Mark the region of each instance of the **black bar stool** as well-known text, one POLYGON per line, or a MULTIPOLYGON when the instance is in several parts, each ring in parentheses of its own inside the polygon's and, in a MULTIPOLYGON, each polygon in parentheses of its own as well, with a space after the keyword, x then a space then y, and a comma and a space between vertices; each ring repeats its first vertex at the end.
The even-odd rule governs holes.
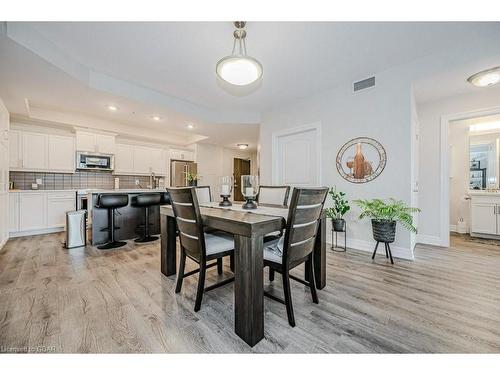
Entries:
POLYGON ((132 197, 132 206, 137 207, 144 207, 145 214, 144 229, 144 234, 142 237, 135 239, 135 242, 140 243, 148 242, 157 240, 158 237, 149 235, 149 208, 152 206, 159 205, 161 200, 161 193, 144 193, 136 196, 132 197))
POLYGON ((127 206, 129 202, 128 195, 126 194, 99 194, 96 205, 97 209, 98 208, 108 209, 108 243, 101 245, 96 248, 101 249, 110 249, 120 247, 126 245, 126 242, 122 241, 116 241, 114 236, 115 228, 115 209, 127 206))

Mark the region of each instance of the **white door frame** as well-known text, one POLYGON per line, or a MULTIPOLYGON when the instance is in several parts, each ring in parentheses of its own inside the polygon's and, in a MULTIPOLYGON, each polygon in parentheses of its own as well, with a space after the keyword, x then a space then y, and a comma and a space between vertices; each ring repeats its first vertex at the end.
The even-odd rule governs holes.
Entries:
POLYGON ((449 130, 450 122, 455 121, 464 120, 472 118, 500 114, 500 107, 492 107, 487 109, 477 110, 459 113, 443 115, 441 117, 441 127, 440 131, 441 139, 441 144, 440 148, 441 160, 440 170, 441 172, 441 187, 440 198, 441 196, 440 209, 441 224, 440 233, 440 245, 444 247, 449 247, 450 243, 450 227, 449 212, 450 208, 449 201, 449 159, 450 155, 449 144, 449 130))
POLYGON ((278 184, 279 168, 279 161, 277 156, 278 146, 278 139, 284 136, 291 135, 308 131, 312 130, 316 130, 316 149, 318 153, 318 157, 317 174, 319 180, 317 185, 322 186, 322 153, 321 130, 322 125, 320 121, 300 126, 279 131, 277 131, 272 133, 272 178, 273 184, 278 184))

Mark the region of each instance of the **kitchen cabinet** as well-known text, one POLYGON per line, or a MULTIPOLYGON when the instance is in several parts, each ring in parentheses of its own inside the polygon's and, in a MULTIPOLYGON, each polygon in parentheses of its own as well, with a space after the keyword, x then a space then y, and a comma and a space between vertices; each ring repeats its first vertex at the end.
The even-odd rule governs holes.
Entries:
POLYGON ((175 149, 170 149, 170 159, 177 160, 195 161, 194 160, 194 152, 192 151, 183 150, 175 149))
POLYGON ((48 165, 48 134, 26 132, 22 132, 22 156, 21 165, 23 169, 38 171, 46 170, 48 165))
POLYGON ((76 202, 75 198, 75 194, 72 190, 71 192, 47 192, 47 228, 61 227, 65 227, 66 217, 66 212, 70 211, 75 210, 75 206, 76 202))
POLYGON ((46 228, 46 208, 47 204, 45 192, 39 192, 35 193, 29 192, 31 193, 20 194, 19 199, 19 203, 20 231, 30 231, 44 229, 46 228))
POLYGON ((67 173, 75 173, 75 144, 74 137, 70 136, 56 135, 19 130, 11 130, 9 134, 10 139, 9 142, 10 147, 9 152, 10 163, 9 161, 10 170, 17 171, 52 172, 67 173))
POLYGON ((66 216, 66 212, 75 210, 76 202, 75 190, 63 190, 61 191, 21 191, 9 193, 9 228, 10 236, 13 237, 43 233, 55 232, 63 230, 65 226, 66 216))
POLYGON ((16 130, 9 130, 9 168, 14 169, 22 168, 22 162, 21 160, 22 156, 21 152, 22 148, 21 141, 21 132, 16 130))
POLYGON ((157 147, 137 145, 117 144, 115 148, 116 149, 115 158, 115 174, 142 175, 150 175, 152 171, 156 176, 166 176, 166 166, 167 162, 166 157, 166 153, 164 149, 157 147))
POLYGON ((82 131, 76 131, 76 147, 77 151, 81 151, 101 153, 106 154, 115 154, 115 136, 106 134, 97 133, 82 131))
POLYGON ((56 135, 49 135, 48 142, 48 170, 56 172, 65 172, 74 173, 75 169, 75 142, 73 137, 56 135))
POLYGON ((19 194, 15 193, 10 193, 9 196, 9 232, 17 232, 20 230, 19 215, 19 194))
POLYGON ((129 145, 115 144, 115 174, 134 175, 134 148, 129 145))

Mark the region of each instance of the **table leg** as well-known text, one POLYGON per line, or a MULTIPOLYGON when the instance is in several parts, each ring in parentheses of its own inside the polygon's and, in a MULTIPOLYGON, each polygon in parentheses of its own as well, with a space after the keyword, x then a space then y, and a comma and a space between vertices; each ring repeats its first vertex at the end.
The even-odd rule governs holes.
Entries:
POLYGON ((160 218, 161 232, 161 271, 164 275, 169 276, 176 274, 176 225, 175 218, 167 215, 162 214, 160 218))
POLYGON ((253 346, 259 342, 264 336, 264 318, 263 305, 264 301, 263 286, 263 236, 250 237, 246 237, 235 235, 235 285, 234 289, 235 297, 235 331, 237 335, 245 341, 248 345, 253 346))
MULTIPOLYGON (((318 228, 318 232, 315 241, 313 253, 313 262, 315 278, 316 288, 319 289, 323 289, 326 285, 326 216, 320 219, 318 228)), ((309 275, 307 271, 307 267, 305 267, 305 279, 309 281, 309 275)))

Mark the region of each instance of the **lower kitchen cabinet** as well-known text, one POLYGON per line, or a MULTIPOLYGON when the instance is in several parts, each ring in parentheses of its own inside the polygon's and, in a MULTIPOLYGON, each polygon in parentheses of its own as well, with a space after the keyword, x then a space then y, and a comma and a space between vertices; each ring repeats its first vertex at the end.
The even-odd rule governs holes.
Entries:
POLYGON ((20 236, 60 231, 64 230, 66 211, 75 210, 76 199, 74 191, 41 191, 35 192, 29 191, 9 192, 10 205, 9 210, 9 225, 10 237, 18 237, 20 236))

